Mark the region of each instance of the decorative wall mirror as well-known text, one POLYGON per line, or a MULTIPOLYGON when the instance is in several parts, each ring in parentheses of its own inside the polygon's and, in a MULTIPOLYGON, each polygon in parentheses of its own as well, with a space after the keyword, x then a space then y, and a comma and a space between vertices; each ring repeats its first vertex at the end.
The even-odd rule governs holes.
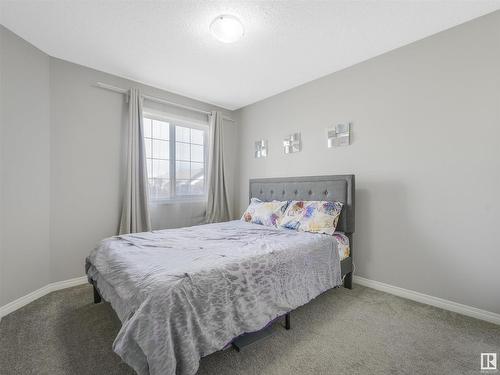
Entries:
POLYGON ((331 128, 327 129, 327 144, 328 148, 343 146, 346 146, 350 144, 350 123, 343 124, 338 124, 331 128))
POLYGON ((260 158, 267 157, 268 147, 268 141, 266 140, 260 140, 255 142, 255 158, 260 158))
POLYGON ((285 155, 286 154, 293 153, 301 151, 301 140, 300 133, 295 133, 288 136, 283 140, 283 146, 285 155))

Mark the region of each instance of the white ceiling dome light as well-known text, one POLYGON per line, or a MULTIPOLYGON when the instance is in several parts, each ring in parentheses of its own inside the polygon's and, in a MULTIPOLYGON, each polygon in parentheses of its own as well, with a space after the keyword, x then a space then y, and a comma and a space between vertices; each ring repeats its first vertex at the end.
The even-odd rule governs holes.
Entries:
POLYGON ((210 30, 214 37, 220 41, 224 43, 233 43, 241 39, 244 34, 244 29, 242 24, 239 19, 234 16, 230 15, 220 15, 214 19, 210 25, 210 30))

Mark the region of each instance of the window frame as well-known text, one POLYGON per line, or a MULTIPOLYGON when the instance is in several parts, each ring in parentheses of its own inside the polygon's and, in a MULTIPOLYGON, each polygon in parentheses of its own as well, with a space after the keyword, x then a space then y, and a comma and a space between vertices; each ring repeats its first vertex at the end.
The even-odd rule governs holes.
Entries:
MULTIPOLYGON (((163 203, 188 202, 206 202, 208 195, 207 183, 208 175, 209 134, 209 122, 204 123, 200 121, 185 119, 174 116, 165 115, 147 111, 143 111, 142 117, 148 119, 169 123, 169 176, 169 180, 171 196, 168 198, 154 198, 150 196, 150 203, 160 204, 163 203), (176 126, 181 126, 203 131, 204 140, 203 147, 203 151, 204 159, 203 163, 204 171, 204 190, 203 194, 177 195, 176 186, 176 126)), ((148 177, 148 190, 149 188, 149 174, 148 177)), ((143 134, 143 143, 145 138, 143 134)))

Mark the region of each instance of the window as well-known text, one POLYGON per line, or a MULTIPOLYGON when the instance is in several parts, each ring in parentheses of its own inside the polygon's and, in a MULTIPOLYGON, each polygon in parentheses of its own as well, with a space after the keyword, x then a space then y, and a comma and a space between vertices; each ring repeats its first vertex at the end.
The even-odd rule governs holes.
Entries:
POLYGON ((150 195, 152 200, 191 199, 196 197, 200 198, 205 197, 206 188, 207 152, 207 140, 208 126, 156 119, 151 117, 144 117, 144 138, 150 195))

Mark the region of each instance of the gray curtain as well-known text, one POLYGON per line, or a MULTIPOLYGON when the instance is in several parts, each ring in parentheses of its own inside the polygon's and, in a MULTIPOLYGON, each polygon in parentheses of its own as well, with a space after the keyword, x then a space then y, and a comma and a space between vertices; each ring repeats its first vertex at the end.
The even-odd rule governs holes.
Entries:
POLYGON ((127 145, 126 181, 119 232, 121 234, 151 231, 151 223, 148 202, 148 186, 146 164, 144 140, 143 139, 144 129, 143 131, 142 97, 138 89, 133 88, 130 90, 129 107, 128 138, 127 145))
POLYGON ((224 152, 223 147, 224 143, 223 132, 223 117, 221 113, 214 111, 210 117, 210 140, 209 155, 208 178, 208 197, 206 215, 206 222, 210 223, 215 222, 228 221, 230 217, 227 176, 225 172, 224 159, 224 152))

